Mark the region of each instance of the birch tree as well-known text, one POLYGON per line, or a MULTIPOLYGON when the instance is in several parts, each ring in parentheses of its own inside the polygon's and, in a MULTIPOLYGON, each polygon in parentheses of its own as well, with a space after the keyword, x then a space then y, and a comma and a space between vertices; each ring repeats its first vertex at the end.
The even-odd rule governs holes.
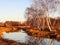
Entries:
POLYGON ((52 27, 53 27, 50 20, 50 16, 55 15, 54 13, 57 13, 55 12, 60 10, 59 9, 60 1, 58 0, 33 0, 33 3, 31 7, 27 8, 26 13, 26 15, 25 15, 29 22, 29 20, 33 20, 29 23, 33 22, 33 26, 37 26, 35 27, 40 30, 43 29, 44 31, 44 26, 47 24, 48 27, 51 32, 52 30, 51 26, 52 27), (45 20, 45 18, 46 18, 46 19, 45 20))

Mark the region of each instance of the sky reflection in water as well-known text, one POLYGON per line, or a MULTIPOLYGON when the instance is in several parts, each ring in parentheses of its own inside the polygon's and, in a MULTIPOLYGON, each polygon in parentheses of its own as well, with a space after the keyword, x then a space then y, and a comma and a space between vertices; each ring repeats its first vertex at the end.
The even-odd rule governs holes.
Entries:
MULTIPOLYGON (((13 32, 9 33, 3 32, 3 37, 7 39, 11 39, 16 41, 19 42, 27 43, 27 42, 29 39, 27 34, 23 31, 19 32, 13 32)), ((53 39, 52 45, 60 45, 60 42, 58 42, 54 40, 53 39)), ((45 44, 48 45, 49 40, 51 43, 52 39, 44 39, 45 44)))

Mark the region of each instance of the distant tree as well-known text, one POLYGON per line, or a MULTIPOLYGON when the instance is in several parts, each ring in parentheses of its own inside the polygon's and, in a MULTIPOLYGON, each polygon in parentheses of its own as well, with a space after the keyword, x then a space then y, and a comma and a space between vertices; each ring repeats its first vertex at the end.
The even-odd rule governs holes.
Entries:
POLYGON ((12 26, 18 26, 22 23, 15 21, 6 21, 5 24, 5 26, 9 26, 7 27, 12 26))
POLYGON ((6 25, 4 23, 0 22, 0 27, 4 27, 6 25))

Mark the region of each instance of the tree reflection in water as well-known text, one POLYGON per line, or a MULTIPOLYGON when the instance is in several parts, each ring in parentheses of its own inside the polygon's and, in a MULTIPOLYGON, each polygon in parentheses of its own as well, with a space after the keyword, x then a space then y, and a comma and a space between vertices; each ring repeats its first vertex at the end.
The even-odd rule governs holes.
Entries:
POLYGON ((55 41, 57 40, 51 39, 49 39, 45 38, 47 39, 43 38, 39 38, 38 40, 38 38, 27 35, 25 32, 14 32, 16 33, 13 32, 11 33, 3 33, 3 37, 10 40, 10 39, 15 40, 18 42, 21 41, 19 42, 24 41, 22 42, 27 43, 31 45, 60 45, 60 42, 55 41))

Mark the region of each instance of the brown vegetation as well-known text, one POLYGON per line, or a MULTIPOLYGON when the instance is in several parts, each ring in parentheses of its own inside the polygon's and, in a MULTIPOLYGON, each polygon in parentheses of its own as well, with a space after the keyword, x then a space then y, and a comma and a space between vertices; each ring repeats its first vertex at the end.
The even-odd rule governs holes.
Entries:
MULTIPOLYGON (((1 26, 0 26, 0 37, 2 37, 2 32, 15 32, 15 31, 19 31, 19 29, 22 29, 28 33, 28 35, 33 36, 33 37, 37 37, 40 38, 40 37, 45 37, 46 38, 46 37, 52 36, 50 35, 51 34, 53 33, 53 34, 57 34, 56 38, 59 39, 60 36, 58 36, 58 33, 60 35, 60 19, 53 19, 51 18, 52 25, 50 25, 52 27, 53 30, 52 30, 52 32, 49 31, 48 27, 47 27, 46 22, 45 22, 44 30, 42 30, 42 29, 40 30, 35 27, 35 26, 33 26, 33 22, 30 19, 31 22, 27 21, 27 22, 25 22, 25 23, 20 25, 20 23, 17 23, 13 21, 12 22, 9 21, 9 22, 6 23, 6 22, 5 23, 1 23, 1 26), (12 24, 14 24, 13 26, 12 24), (4 25, 3 27, 2 25, 4 25), (17 24, 15 25, 15 24, 17 24), (32 22, 32 23, 31 22, 32 22), (10 24, 10 25, 9 25, 10 24), (17 25, 18 24, 18 25, 17 25), (9 25, 9 26, 8 25, 9 25), (52 26, 53 26, 53 27, 52 26)), ((53 36, 54 36, 54 35, 53 36)))

